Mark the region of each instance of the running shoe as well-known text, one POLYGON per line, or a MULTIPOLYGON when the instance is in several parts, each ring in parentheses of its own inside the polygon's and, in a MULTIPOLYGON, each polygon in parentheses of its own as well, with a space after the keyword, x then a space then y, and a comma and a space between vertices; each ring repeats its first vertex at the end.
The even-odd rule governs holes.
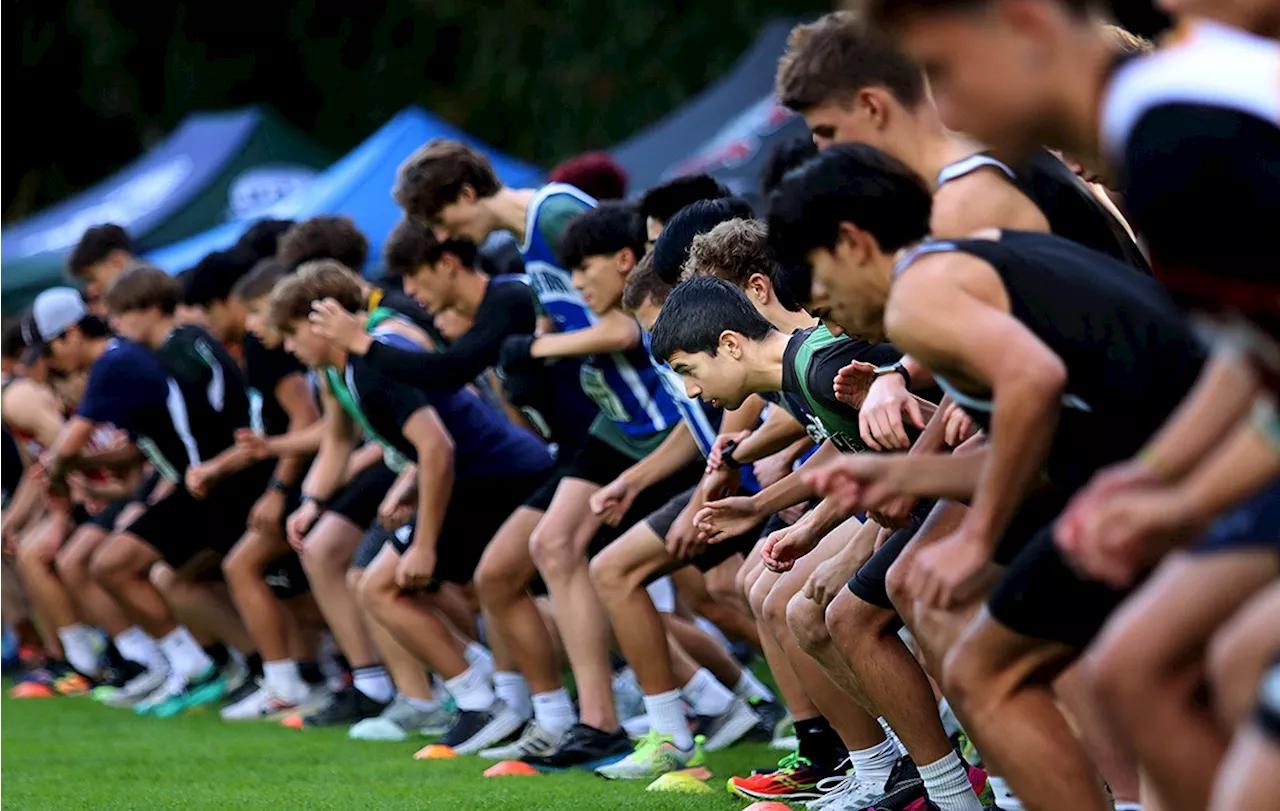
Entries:
POLYGON ((436 743, 449 746, 459 755, 474 754, 482 750, 514 739, 521 732, 527 721, 500 700, 496 700, 487 711, 473 711, 459 710, 452 724, 436 743))
POLYGON ((758 742, 771 742, 780 726, 788 716, 786 707, 779 702, 766 700, 756 697, 747 700, 747 703, 760 719, 758 726, 749 732, 745 739, 758 742))
POLYGON ((162 670, 146 669, 131 678, 117 690, 101 699, 104 704, 111 707, 122 708, 133 707, 164 685, 169 675, 169 670, 162 670))
MULTIPOLYGON (((968 780, 984 809, 994 809, 995 803, 994 793, 988 782, 986 772, 979 768, 966 764, 968 780)), ((907 805, 902 811, 934 811, 937 807, 925 796, 907 805)), ((877 804, 878 811, 898 811, 893 805, 883 805, 877 804)))
POLYGON ((312 712, 321 706, 327 698, 327 693, 322 686, 309 687, 307 696, 301 701, 294 701, 277 694, 260 684, 257 688, 237 701, 227 703, 220 712, 220 717, 226 721, 273 720, 289 715, 312 712))
POLYGON ((148 714, 161 718, 169 718, 189 710, 218 702, 226 695, 228 682, 226 673, 230 665, 220 670, 215 665, 211 665, 204 673, 187 681, 181 690, 153 707, 148 714))
POLYGON ((485 759, 501 761, 506 760, 523 761, 530 758, 547 756, 555 752, 566 733, 554 734, 544 729, 534 720, 526 725, 520 737, 510 744, 487 748, 479 751, 478 755, 485 759))
POLYGON ((186 689, 186 679, 176 672, 171 670, 165 676, 163 681, 155 690, 134 702, 132 706, 134 713, 140 715, 149 715, 158 707, 181 695, 186 689))
POLYGON ((416 708, 406 697, 398 696, 378 716, 360 721, 349 729, 347 737, 357 740, 386 741, 405 741, 412 735, 440 735, 448 729, 453 717, 438 705, 429 711, 416 708))
POLYGON ((574 725, 566 734, 557 749, 549 755, 529 758, 524 762, 542 771, 558 771, 573 768, 592 770, 621 759, 631 754, 633 747, 631 740, 622 730, 608 732, 580 723, 574 725))
POLYGON ((701 736, 696 737, 688 750, 679 750, 671 736, 664 736, 654 730, 637 741, 632 754, 614 763, 598 767, 594 772, 608 779, 625 780, 654 779, 668 773, 702 765, 705 761, 701 736))
POLYGON ((75 697, 89 695, 95 685, 92 680, 80 673, 72 670, 56 678, 53 683, 53 690, 60 695, 75 697))
POLYGON ((824 796, 806 804, 806 808, 824 811, 864 811, 869 808, 881 808, 887 811, 903 811, 914 802, 925 798, 924 786, 913 762, 908 758, 900 757, 895 763, 888 779, 883 783, 859 778, 855 772, 837 783, 821 786, 825 791, 824 796))
POLYGON ((778 762, 778 768, 768 772, 741 777, 731 777, 727 783, 727 789, 732 794, 749 800, 772 800, 792 802, 821 798, 825 792, 819 786, 824 781, 843 780, 848 764, 847 760, 843 761, 833 770, 816 765, 796 752, 792 752, 778 762))
POLYGON ((727 710, 722 714, 715 716, 698 716, 694 735, 705 738, 705 751, 716 752, 728 748, 761 725, 762 719, 743 699, 735 698, 727 710))
MULTIPOLYGON (((367 696, 352 685, 348 685, 345 689, 334 695, 327 704, 314 712, 302 714, 302 726, 308 728, 336 726, 350 726, 362 720, 379 715, 391 703, 378 701, 367 696)), ((286 716, 281 723, 289 726, 292 716, 286 716)))

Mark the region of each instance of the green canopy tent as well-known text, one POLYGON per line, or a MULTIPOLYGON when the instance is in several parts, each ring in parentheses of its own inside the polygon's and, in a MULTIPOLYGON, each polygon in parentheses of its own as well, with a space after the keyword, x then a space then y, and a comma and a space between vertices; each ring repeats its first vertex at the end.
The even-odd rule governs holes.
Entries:
POLYGON ((194 114, 185 119, 171 135, 133 163, 89 189, 0 231, 0 307, 6 315, 22 311, 41 290, 65 282, 65 258, 87 227, 111 221, 126 228, 142 252, 180 240, 226 221, 253 217, 286 196, 305 187, 334 157, 269 109, 252 107, 233 111, 194 114))

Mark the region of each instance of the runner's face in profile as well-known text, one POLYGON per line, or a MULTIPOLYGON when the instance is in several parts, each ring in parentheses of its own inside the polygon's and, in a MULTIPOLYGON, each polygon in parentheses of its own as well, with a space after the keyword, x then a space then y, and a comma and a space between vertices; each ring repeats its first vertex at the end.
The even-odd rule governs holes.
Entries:
POLYGON ((291 353, 306 367, 316 369, 330 365, 331 348, 328 340, 315 333, 308 319, 296 319, 289 323, 284 339, 284 348, 291 353))
MULTIPOLYGON (((726 352, 723 344, 714 356, 706 352, 688 353, 677 350, 668 360, 670 367, 684 379, 687 396, 691 398, 699 398, 716 406, 731 410, 738 408, 752 392, 746 390, 745 369, 742 359, 733 357, 726 352)), ((746 341, 742 336, 738 336, 740 340, 746 341)))

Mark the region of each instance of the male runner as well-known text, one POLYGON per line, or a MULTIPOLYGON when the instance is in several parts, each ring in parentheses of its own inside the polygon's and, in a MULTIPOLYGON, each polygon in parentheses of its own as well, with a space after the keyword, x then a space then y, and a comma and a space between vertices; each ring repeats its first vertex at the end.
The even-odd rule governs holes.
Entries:
POLYGON ((667 222, 680 210, 697 201, 727 198, 731 196, 731 191, 705 173, 678 177, 649 188, 641 198, 638 211, 643 220, 647 242, 646 248, 652 249, 667 222))
MULTIPOLYGON (((1109 808, 1089 760, 1055 704, 1051 682, 1085 647, 1126 593, 1083 578, 1065 563, 1052 543, 1053 521, 1065 499, 1097 469, 1130 454, 1159 426, 1185 394, 1203 364, 1204 352, 1159 286, 1109 259, 1058 238, 994 229, 969 240, 926 242, 932 197, 920 178, 894 159, 866 147, 840 147, 786 180, 770 205, 771 238, 786 256, 805 259, 840 308, 846 326, 876 341, 890 336, 932 366, 941 385, 990 434, 990 444, 977 452, 938 458, 840 459, 816 478, 823 488, 857 507, 884 499, 864 489, 879 484, 891 493, 970 499, 970 509, 954 532, 916 552, 906 579, 915 599, 912 630, 933 650, 948 650, 943 671, 944 690, 967 723, 966 728, 1030 807, 1042 808, 1109 808), (991 559, 1010 565, 983 608, 967 625, 970 610, 989 590, 991 559), (1041 485, 1041 466, 1049 488, 1019 509, 1024 497, 1041 485), (897 474, 911 480, 899 489, 897 474)), ((784 543, 766 551, 766 556, 787 560, 796 552, 784 543)))
MULTIPOLYGON (((416 602, 414 591, 436 589, 441 582, 469 583, 486 544, 510 514, 541 484, 553 460, 533 435, 512 425, 463 388, 438 396, 394 381, 312 331, 308 319, 314 303, 329 297, 349 312, 360 310, 364 296, 352 274, 334 261, 305 264, 271 294, 271 324, 285 336, 286 347, 311 368, 324 372, 326 411, 340 418, 336 432, 350 438, 357 424, 386 451, 388 458, 402 463, 401 480, 416 474, 416 519, 410 541, 398 533, 369 566, 360 583, 361 596, 376 620, 424 665, 441 676, 461 711, 442 741, 466 754, 498 741, 477 739, 475 735, 505 709, 483 676, 458 653, 449 629, 416 602)), ((423 351, 431 344, 420 331, 384 311, 374 311, 367 326, 376 339, 423 351)), ((304 497, 322 502, 336 486, 344 459, 338 454, 319 458, 304 487, 304 497)), ((392 490, 403 497, 400 485, 392 490)))
POLYGON ((136 251, 132 240, 122 227, 109 223, 88 228, 67 257, 67 268, 70 275, 85 282, 85 292, 91 311, 100 316, 107 316, 103 299, 108 288, 123 271, 138 262, 136 251))

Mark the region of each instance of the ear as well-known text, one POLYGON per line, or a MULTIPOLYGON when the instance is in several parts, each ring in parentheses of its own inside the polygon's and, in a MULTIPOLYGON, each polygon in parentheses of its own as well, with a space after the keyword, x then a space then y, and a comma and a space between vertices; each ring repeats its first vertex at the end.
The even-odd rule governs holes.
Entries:
POLYGON ((478 197, 474 188, 469 184, 463 184, 460 188, 456 202, 470 204, 476 202, 478 197))
POLYGON ((887 128, 891 114, 890 110, 891 106, 890 98, 886 90, 876 87, 869 87, 858 91, 856 98, 856 108, 864 112, 873 123, 876 129, 882 131, 887 128))
POLYGON ((629 246, 618 251, 615 256, 618 272, 624 276, 628 275, 635 267, 638 262, 638 258, 634 250, 629 246))
POLYGON ((742 358, 746 347, 746 339, 741 333, 731 330, 725 330, 720 333, 718 347, 719 351, 724 353, 734 360, 738 360, 742 358))
POLYGON ((838 226, 838 232, 835 246, 832 252, 835 256, 859 266, 866 263, 877 248, 871 235, 851 223, 841 222, 838 226))
POLYGON ((754 273, 749 276, 746 285, 746 291, 749 297, 763 305, 769 303, 773 297, 772 283, 769 277, 762 273, 754 273))

